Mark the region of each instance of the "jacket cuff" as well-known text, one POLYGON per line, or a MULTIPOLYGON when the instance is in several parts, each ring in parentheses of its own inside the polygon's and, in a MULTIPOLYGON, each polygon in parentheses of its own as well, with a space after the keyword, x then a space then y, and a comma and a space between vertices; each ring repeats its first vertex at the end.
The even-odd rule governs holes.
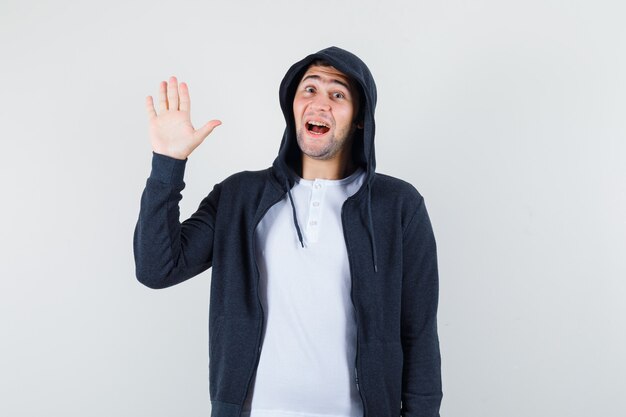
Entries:
POLYGON ((183 182, 183 180, 186 163, 188 159, 182 160, 178 159, 152 151, 153 154, 152 159, 152 167, 149 179, 156 180, 164 183, 173 184, 179 184, 183 182))

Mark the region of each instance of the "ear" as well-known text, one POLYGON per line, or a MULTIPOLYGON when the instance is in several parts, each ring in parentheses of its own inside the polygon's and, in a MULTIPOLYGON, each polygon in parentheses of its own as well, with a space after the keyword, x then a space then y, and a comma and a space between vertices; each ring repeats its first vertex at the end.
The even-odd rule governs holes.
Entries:
POLYGON ((356 126, 357 126, 358 129, 363 129, 363 121, 359 121, 361 122, 358 122, 356 126))

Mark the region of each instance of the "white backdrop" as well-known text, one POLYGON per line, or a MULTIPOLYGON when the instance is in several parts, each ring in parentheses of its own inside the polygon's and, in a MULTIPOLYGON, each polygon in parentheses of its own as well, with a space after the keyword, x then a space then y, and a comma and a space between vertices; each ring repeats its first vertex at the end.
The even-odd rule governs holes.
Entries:
POLYGON ((132 236, 151 159, 144 97, 157 94, 159 82, 173 74, 190 85, 192 120, 197 128, 213 117, 223 121, 188 160, 180 219, 188 218, 215 183, 236 171, 269 167, 277 153, 284 124, 278 103, 278 85, 289 65, 308 54, 333 44, 355 52, 370 66, 379 87, 376 140, 378 171, 409 180, 425 197, 438 244, 441 288, 439 319, 444 391, 442 416, 483 417, 623 417, 626 413, 624 376, 626 372, 626 117, 626 7, 622 1, 481 0, 475 1, 294 1, 112 2, 3 0, 0 6, 1 243, 0 318, 0 416, 208 416, 210 409, 208 390, 208 309, 210 270, 176 287, 155 291, 142 286, 134 277, 132 236))

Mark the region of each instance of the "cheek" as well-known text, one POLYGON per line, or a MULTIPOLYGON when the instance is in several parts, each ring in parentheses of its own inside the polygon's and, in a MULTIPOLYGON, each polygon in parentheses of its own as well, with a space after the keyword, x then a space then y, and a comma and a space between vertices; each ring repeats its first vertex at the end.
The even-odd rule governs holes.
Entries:
POLYGON ((298 125, 302 116, 303 110, 303 104, 297 101, 294 101, 293 108, 292 107, 294 117, 295 119, 296 125, 298 125))
POLYGON ((342 125, 346 126, 350 126, 352 123, 354 114, 351 108, 347 108, 349 109, 341 109, 341 111, 337 113, 336 112, 337 121, 342 125))

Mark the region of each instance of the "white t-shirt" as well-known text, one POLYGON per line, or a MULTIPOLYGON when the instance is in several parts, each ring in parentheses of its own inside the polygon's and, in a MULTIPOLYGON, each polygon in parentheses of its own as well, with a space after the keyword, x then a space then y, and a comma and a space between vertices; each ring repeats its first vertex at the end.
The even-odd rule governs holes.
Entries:
POLYGON ((341 220, 341 208, 345 200, 360 188, 364 180, 365 171, 359 167, 351 176, 337 180, 307 180, 300 178, 291 190, 305 247, 301 246, 295 229, 291 204, 287 195, 278 203, 270 208, 257 227, 256 240, 256 257, 260 273, 259 292, 265 315, 263 342, 257 371, 253 377, 243 410, 242 417, 362 417, 363 411, 361 399, 355 383, 356 323, 351 297, 351 281, 346 247, 341 220))

